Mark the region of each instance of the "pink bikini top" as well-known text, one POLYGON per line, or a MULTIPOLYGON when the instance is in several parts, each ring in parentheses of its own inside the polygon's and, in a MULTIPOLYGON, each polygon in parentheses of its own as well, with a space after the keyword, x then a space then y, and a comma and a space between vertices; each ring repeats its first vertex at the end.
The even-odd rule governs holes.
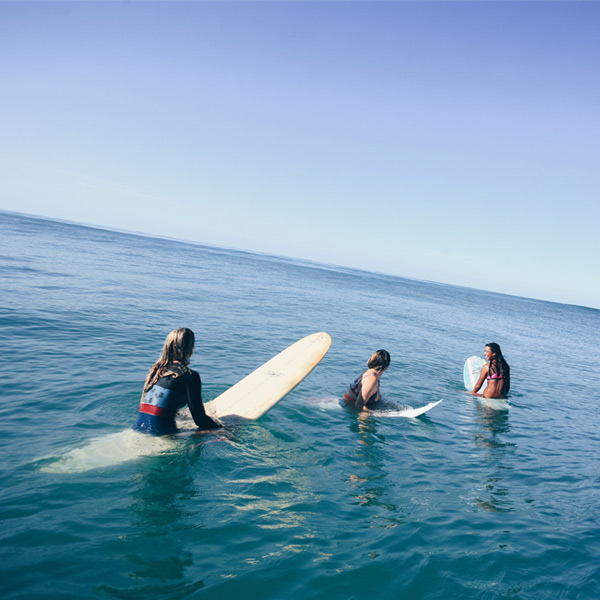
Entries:
POLYGON ((504 373, 501 365, 499 365, 495 358, 490 363, 490 367, 488 373, 487 380, 491 380, 504 379, 504 373))

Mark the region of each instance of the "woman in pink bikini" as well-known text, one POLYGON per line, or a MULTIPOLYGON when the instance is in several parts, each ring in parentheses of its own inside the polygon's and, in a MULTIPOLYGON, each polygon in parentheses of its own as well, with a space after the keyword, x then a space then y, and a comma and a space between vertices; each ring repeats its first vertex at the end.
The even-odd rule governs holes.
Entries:
POLYGON ((483 393, 483 397, 490 398, 506 398, 510 388, 510 368, 503 356, 499 345, 495 343, 490 343, 485 346, 484 354, 488 363, 483 366, 480 376, 471 393, 475 396, 487 378, 487 386, 483 393))

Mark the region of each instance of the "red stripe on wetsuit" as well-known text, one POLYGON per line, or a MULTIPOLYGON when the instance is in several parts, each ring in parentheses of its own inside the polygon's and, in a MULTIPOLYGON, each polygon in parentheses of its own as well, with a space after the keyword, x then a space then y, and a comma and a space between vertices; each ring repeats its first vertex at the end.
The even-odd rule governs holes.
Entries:
POLYGON ((139 412, 150 414, 156 416, 164 416, 168 413, 166 410, 160 407, 153 405, 145 403, 140 403, 139 412))

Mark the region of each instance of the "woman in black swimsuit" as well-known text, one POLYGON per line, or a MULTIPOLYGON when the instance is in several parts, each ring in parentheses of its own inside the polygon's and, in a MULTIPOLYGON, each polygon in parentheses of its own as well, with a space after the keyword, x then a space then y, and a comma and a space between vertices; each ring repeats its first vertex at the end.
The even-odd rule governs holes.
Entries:
POLYGON ((390 354, 384 349, 375 351, 367 363, 368 369, 358 377, 354 381, 349 387, 344 396, 346 403, 360 410, 371 410, 380 399, 379 384, 381 376, 385 370, 389 367, 390 361, 390 354))

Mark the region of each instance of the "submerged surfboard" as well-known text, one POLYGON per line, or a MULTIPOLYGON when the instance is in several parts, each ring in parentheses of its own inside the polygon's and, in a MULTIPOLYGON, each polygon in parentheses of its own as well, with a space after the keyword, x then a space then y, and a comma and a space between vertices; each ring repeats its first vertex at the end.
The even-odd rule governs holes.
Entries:
POLYGON ((391 410, 376 410, 372 412, 378 416, 393 417, 415 418, 424 414, 441 403, 442 399, 429 403, 423 407, 415 408, 407 407, 409 408, 402 408, 391 410))
POLYGON ((215 399, 205 404, 207 413, 216 417, 236 416, 248 419, 257 419, 269 410, 298 385, 316 366, 322 359, 331 346, 331 338, 325 331, 307 336, 293 344, 281 352, 215 399))
POLYGON ((109 467, 145 456, 156 455, 173 451, 176 447, 176 440, 170 436, 153 436, 129 429, 91 439, 84 447, 73 449, 58 457, 49 457, 35 461, 44 463, 38 468, 43 472, 62 474, 86 472, 93 469, 109 467))
MULTIPOLYGON (((486 362, 483 358, 476 356, 471 356, 465 362, 463 372, 464 384, 467 391, 472 391, 479 378, 482 369, 486 362)), ((475 397, 487 406, 496 410, 508 410, 510 405, 507 399, 497 398, 488 398, 478 395, 475 397)), ((485 379, 481 387, 476 394, 482 394, 488 384, 485 379)))
MULTIPOLYGON (((234 415, 248 419, 257 419, 274 406, 309 374, 325 355, 331 344, 331 337, 325 332, 310 335, 291 345, 212 401, 205 403, 207 413, 218 418, 234 415)), ((61 456, 42 459, 41 471, 55 473, 76 473, 119 464, 145 456, 149 456, 176 451, 178 437, 190 436, 190 431, 172 436, 154 436, 128 429, 95 438, 82 447, 71 450, 61 456)), ((185 429, 194 429, 195 425, 191 419, 181 415, 177 419, 180 427, 184 418, 185 429)))

